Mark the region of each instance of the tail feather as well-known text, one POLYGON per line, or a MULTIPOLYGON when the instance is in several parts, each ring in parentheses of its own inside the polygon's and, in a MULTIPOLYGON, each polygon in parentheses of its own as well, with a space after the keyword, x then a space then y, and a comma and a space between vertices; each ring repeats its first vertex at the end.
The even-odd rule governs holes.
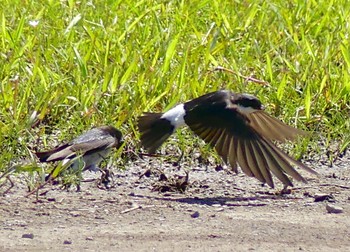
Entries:
POLYGON ((60 146, 52 150, 48 151, 41 152, 37 152, 35 153, 38 158, 39 158, 40 162, 49 162, 61 160, 64 158, 54 159, 50 159, 51 155, 55 154, 55 153, 64 149, 69 146, 67 145, 69 144, 65 144, 65 145, 60 146))
POLYGON ((148 152, 153 153, 160 147, 163 143, 174 131, 174 127, 169 120, 162 118, 163 113, 144 113, 144 115, 140 116, 138 120, 138 126, 141 136, 141 141, 142 145, 146 148, 148 152))

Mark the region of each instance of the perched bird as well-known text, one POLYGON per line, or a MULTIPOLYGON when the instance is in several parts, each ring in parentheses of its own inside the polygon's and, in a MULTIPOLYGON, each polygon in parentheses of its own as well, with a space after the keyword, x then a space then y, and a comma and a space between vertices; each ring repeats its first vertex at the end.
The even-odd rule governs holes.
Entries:
POLYGON ((245 174, 267 184, 273 188, 274 184, 271 172, 287 187, 293 185, 288 175, 299 181, 307 182, 293 167, 294 165, 316 175, 317 173, 305 165, 289 156, 277 147, 272 141, 276 140, 282 142, 295 139, 301 135, 306 135, 304 131, 289 126, 269 115, 264 111, 264 107, 258 99, 252 95, 236 93, 226 90, 222 90, 203 95, 197 98, 176 106, 165 113, 146 113, 138 118, 138 124, 142 145, 151 153, 155 152, 170 135, 179 127, 186 125, 196 134, 207 143, 214 147, 225 163, 230 164, 234 171, 238 172, 237 163, 245 174))
POLYGON ((122 132, 111 126, 103 126, 94 128, 82 134, 68 143, 49 151, 35 153, 41 162, 50 162, 64 160, 64 163, 76 158, 71 167, 74 171, 79 169, 97 171, 99 163, 108 155, 113 147, 118 148, 122 145, 122 132))

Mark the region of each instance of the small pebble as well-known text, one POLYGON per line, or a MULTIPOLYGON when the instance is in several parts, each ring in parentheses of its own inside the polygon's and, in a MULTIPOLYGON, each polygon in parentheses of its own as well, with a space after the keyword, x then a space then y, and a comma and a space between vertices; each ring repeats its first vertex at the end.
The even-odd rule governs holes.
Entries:
POLYGON ((66 240, 62 243, 68 245, 72 244, 72 241, 68 240, 66 240))
POLYGON ((200 215, 198 211, 197 211, 192 214, 191 215, 192 218, 198 218, 200 215))
POLYGON ((78 211, 71 211, 70 213, 73 217, 77 217, 81 216, 81 213, 78 211))
POLYGON ((221 165, 217 165, 215 168, 215 171, 219 172, 220 171, 224 170, 222 166, 221 165))
POLYGON ((28 234, 23 234, 22 237, 23 238, 33 239, 34 238, 34 234, 32 233, 26 233, 28 234))
POLYGON ((93 239, 93 237, 86 237, 86 240, 92 241, 93 239))
POLYGON ((327 209, 328 213, 333 213, 337 214, 339 213, 343 213, 343 208, 341 207, 329 204, 326 205, 326 211, 327 209))

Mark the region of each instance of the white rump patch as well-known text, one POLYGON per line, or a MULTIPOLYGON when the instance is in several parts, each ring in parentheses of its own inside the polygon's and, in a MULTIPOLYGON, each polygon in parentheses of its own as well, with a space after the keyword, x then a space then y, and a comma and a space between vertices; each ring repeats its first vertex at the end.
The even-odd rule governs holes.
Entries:
POLYGON ((186 113, 185 109, 184 108, 184 104, 180 104, 178 105, 166 112, 160 117, 163 119, 168 119, 166 120, 170 121, 171 125, 175 127, 175 129, 185 125, 184 117, 186 113))

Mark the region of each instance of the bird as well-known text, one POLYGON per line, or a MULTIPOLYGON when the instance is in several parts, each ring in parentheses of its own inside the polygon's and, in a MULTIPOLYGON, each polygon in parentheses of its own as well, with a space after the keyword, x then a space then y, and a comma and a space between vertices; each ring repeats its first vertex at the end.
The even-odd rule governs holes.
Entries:
POLYGON ((68 161, 72 161, 70 168, 76 171, 81 169, 84 170, 97 171, 99 170, 98 166, 102 160, 106 158, 111 151, 112 148, 119 148, 123 143, 122 134, 119 130, 112 126, 101 126, 89 130, 67 143, 48 151, 38 152, 35 153, 41 162, 53 162, 62 160, 65 165, 68 161))
POLYGON ((264 184, 267 184, 274 189, 273 173, 284 185, 284 189, 293 185, 291 178, 306 183, 307 182, 294 167, 298 167, 311 173, 317 175, 315 171, 299 161, 293 158, 276 146, 274 142, 285 142, 309 134, 304 131, 288 125, 268 114, 260 100, 253 95, 242 93, 236 93, 229 90, 219 90, 214 92, 210 92, 192 100, 177 105, 164 113, 152 113, 146 112, 139 116, 137 121, 141 143, 149 153, 154 153, 169 137, 177 129, 186 125, 198 136, 215 149, 224 162, 230 165, 234 171, 238 174, 238 165, 244 173, 250 177, 254 177, 264 184))

